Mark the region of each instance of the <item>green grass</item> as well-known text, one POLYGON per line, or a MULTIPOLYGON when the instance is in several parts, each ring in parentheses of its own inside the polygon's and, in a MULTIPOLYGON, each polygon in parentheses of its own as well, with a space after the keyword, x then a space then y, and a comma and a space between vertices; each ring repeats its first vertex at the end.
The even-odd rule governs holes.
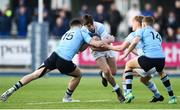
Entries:
MULTIPOLYGON (((12 109, 10 108, 23 109, 35 109, 33 108, 40 109, 50 109, 50 108, 54 109, 58 108, 59 109, 80 109, 78 108, 85 109, 129 109, 135 109, 139 108, 144 109, 178 109, 180 108, 180 104, 168 104, 168 100, 169 98, 167 94, 166 90, 161 83, 158 77, 153 80, 156 82, 158 88, 165 98, 166 99, 162 102, 158 103, 149 103, 150 100, 152 96, 152 94, 144 85, 139 82, 139 78, 134 78, 133 85, 133 92, 135 96, 135 100, 133 100, 133 102, 129 104, 123 104, 119 103, 116 97, 115 93, 111 92, 112 90, 111 86, 106 87, 102 87, 100 78, 98 77, 83 77, 80 84, 75 92, 73 96, 74 99, 78 99, 82 101, 80 102, 66 103, 62 103, 62 99, 64 95, 68 83, 69 77, 50 77, 46 78, 42 78, 38 80, 32 82, 28 85, 22 88, 10 97, 8 101, 6 102, 0 102, 0 109, 6 109, 4 108, 12 109)), ((0 77, 0 94, 10 87, 20 79, 20 77, 0 77)), ((175 93, 179 102, 180 99, 180 78, 171 78, 171 82, 173 86, 175 93)), ((115 79, 117 80, 120 85, 121 83, 119 77, 115 79)))

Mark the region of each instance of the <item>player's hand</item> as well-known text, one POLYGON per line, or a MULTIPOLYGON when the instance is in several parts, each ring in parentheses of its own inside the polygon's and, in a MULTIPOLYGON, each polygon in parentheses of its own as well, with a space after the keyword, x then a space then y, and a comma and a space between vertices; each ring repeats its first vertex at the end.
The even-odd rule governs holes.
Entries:
POLYGON ((100 42, 98 47, 102 47, 106 44, 102 41, 98 41, 100 42))
POLYGON ((110 49, 109 48, 110 45, 106 43, 104 43, 101 47, 106 49, 110 49))
POLYGON ((119 60, 122 60, 126 58, 127 56, 127 54, 124 54, 119 56, 119 60))
POLYGON ((111 35, 106 37, 102 40, 107 43, 111 43, 115 41, 115 37, 111 35))
POLYGON ((93 36, 92 38, 97 41, 102 40, 97 36, 93 36))

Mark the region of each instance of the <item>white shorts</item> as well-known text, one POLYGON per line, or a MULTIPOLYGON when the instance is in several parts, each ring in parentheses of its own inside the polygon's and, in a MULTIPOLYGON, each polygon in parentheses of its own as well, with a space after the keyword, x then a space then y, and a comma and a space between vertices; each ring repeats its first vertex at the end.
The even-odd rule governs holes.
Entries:
POLYGON ((136 69, 132 69, 135 71, 142 77, 150 76, 153 77, 157 74, 157 72, 155 68, 150 69, 148 72, 146 72, 142 69, 138 68, 136 69))
POLYGON ((116 57, 115 52, 111 50, 107 51, 103 51, 103 52, 96 51, 92 51, 92 54, 95 60, 101 57, 112 58, 112 57, 116 57))

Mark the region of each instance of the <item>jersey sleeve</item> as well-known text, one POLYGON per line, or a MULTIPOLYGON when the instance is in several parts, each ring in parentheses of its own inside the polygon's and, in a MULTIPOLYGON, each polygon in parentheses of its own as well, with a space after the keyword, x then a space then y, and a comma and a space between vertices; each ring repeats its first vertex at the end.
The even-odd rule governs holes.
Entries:
POLYGON ((107 36, 109 36, 108 32, 106 31, 108 30, 106 30, 104 25, 99 23, 98 26, 98 32, 100 36, 102 39, 106 37, 107 36))
POLYGON ((137 31, 136 29, 134 36, 136 36, 140 37, 141 40, 143 36, 144 29, 138 29, 137 31))
POLYGON ((133 32, 131 32, 125 39, 125 41, 131 43, 132 41, 135 36, 134 37, 135 33, 133 32))
POLYGON ((83 31, 81 33, 83 38, 85 42, 89 44, 92 38, 93 37, 89 37, 91 36, 87 33, 83 31))

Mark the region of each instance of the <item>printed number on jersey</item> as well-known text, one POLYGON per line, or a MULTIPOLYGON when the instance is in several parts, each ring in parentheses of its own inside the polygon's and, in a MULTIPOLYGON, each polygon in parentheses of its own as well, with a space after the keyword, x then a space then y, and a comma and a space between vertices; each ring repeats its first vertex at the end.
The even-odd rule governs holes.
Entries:
POLYGON ((70 33, 66 33, 63 37, 62 40, 71 40, 73 38, 74 32, 68 32, 70 33))
POLYGON ((155 33, 151 31, 150 33, 152 34, 153 40, 158 39, 159 39, 160 43, 161 41, 161 39, 159 34, 157 33, 156 35, 155 33))

